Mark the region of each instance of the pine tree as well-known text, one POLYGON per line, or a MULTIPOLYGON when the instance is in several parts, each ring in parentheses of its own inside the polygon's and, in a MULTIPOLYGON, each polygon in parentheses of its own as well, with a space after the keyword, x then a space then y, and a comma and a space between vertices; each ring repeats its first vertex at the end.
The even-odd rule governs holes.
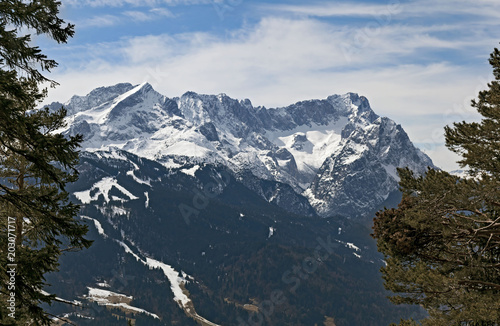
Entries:
POLYGON ((425 176, 417 176, 407 169, 399 169, 400 187, 403 193, 402 201, 396 209, 387 209, 377 213, 374 223, 374 236, 377 240, 379 250, 385 255, 387 264, 382 270, 386 288, 398 295, 391 297, 392 302, 422 305, 428 312, 430 317, 422 323, 428 325, 500 325, 500 319, 500 52, 496 48, 489 58, 495 78, 472 104, 483 117, 480 123, 461 122, 445 128, 446 146, 463 157, 459 164, 470 173, 468 178, 459 178, 444 171, 429 169, 425 176))
POLYGON ((64 43, 74 34, 74 27, 58 18, 60 2, 51 0, 28 1, 11 0, 0 2, 0 239, 0 325, 50 325, 49 315, 40 307, 41 302, 51 303, 56 297, 41 291, 45 285, 44 274, 57 270, 59 256, 65 251, 76 250, 89 247, 91 242, 83 238, 88 229, 73 219, 80 208, 68 201, 68 194, 65 190, 66 183, 76 181, 78 174, 75 167, 78 162, 78 147, 82 137, 78 136, 66 138, 57 131, 64 127, 65 109, 53 113, 46 109, 37 110, 37 106, 46 94, 46 90, 39 90, 39 84, 48 82, 55 87, 55 82, 45 77, 40 71, 48 71, 57 66, 56 62, 47 58, 38 47, 30 45, 30 35, 19 35, 21 30, 28 30, 47 35, 59 43, 64 43))

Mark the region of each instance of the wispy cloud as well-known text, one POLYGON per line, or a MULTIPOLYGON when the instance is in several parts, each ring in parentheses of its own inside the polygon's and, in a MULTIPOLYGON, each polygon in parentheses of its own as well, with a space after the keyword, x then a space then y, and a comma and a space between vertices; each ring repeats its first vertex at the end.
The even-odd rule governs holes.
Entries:
POLYGON ((136 10, 132 11, 127 11, 123 12, 123 16, 127 16, 126 17, 131 19, 136 22, 140 22, 151 21, 161 18, 172 18, 176 16, 170 11, 164 8, 155 8, 146 12, 144 11, 140 11, 136 10))
POLYGON ((121 22, 121 18, 119 16, 113 15, 98 15, 93 17, 87 18, 79 22, 78 23, 79 26, 84 28, 87 27, 104 27, 113 26, 118 24, 121 22))
POLYGON ((165 8, 152 8, 154 9, 150 9, 150 13, 158 17, 174 17, 175 15, 169 10, 165 8))
POLYGON ((155 18, 147 12, 139 11, 126 11, 122 13, 124 14, 123 15, 133 20, 134 21, 144 22, 145 21, 149 21, 155 18))
POLYGON ((171 11, 165 8, 151 8, 153 9, 141 10, 127 10, 113 15, 109 14, 103 15, 98 15, 76 22, 76 24, 79 28, 100 27, 107 27, 134 22, 144 22, 167 18, 174 18, 175 16, 171 11))
POLYGON ((391 3, 386 4, 348 3, 344 3, 335 1, 337 2, 329 2, 301 5, 294 5, 284 4, 280 5, 276 4, 264 4, 260 7, 266 11, 283 12, 287 12, 300 15, 319 17, 339 17, 343 16, 356 17, 360 16, 363 17, 367 16, 372 17, 378 14, 396 14, 401 12, 401 3, 398 1, 391 1, 391 3))
POLYGON ((353 17, 362 17, 391 19, 391 16, 398 16, 399 18, 418 17, 424 17, 426 18, 445 15, 445 16, 464 14, 498 18, 500 15, 500 2, 493 0, 480 0, 473 3, 466 0, 449 0, 445 1, 423 0, 407 1, 409 0, 389 0, 385 3, 378 3, 380 4, 354 2, 330 1, 301 5, 278 4, 264 4, 260 7, 266 11, 283 12, 314 17, 340 17, 344 16, 353 17))

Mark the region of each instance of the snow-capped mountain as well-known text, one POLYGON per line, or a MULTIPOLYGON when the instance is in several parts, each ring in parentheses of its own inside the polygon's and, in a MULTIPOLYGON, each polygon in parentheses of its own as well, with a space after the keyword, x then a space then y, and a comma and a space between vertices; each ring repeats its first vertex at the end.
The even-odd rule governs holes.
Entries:
MULTIPOLYGON (((176 99, 163 96, 146 83, 139 85, 123 84, 95 89, 86 96, 75 96, 63 105, 68 111, 67 127, 60 132, 83 135, 85 139, 78 169, 80 176, 77 182, 67 185, 72 200, 81 205, 79 219, 89 226, 88 237, 95 242, 90 249, 61 258, 60 272, 50 275, 47 291, 77 305, 71 309, 64 305, 51 307, 51 313, 79 324, 100 325, 124 325, 128 320, 140 325, 320 325, 334 320, 336 325, 385 325, 420 313, 418 308, 393 306, 387 299, 379 273, 384 257, 377 251, 366 222, 381 205, 390 202, 397 190, 396 167, 406 166, 423 173, 432 161, 412 145, 403 129, 390 119, 376 116, 366 98, 356 94, 334 95, 322 100, 305 101, 281 108, 254 107, 249 100, 234 100, 225 95, 201 95, 189 92, 176 99)), ((51 109, 59 109, 62 103, 52 103, 51 109)))
MULTIPOLYGON (((139 85, 123 84, 95 89, 86 96, 74 96, 64 105, 68 110, 68 126, 65 132, 84 134, 83 148, 89 152, 116 148, 156 161, 169 168, 177 168, 200 163, 226 166, 246 185, 268 201, 287 208, 289 195, 294 193, 295 199, 306 197, 300 204, 303 213, 308 215, 309 203, 318 215, 325 216, 337 214, 353 217, 361 216, 381 205, 397 188, 396 168, 407 166, 418 172, 424 172, 427 167, 434 165, 427 156, 414 147, 401 126, 387 118, 380 117, 373 112, 366 98, 353 93, 331 96, 323 100, 310 100, 279 108, 254 107, 249 100, 236 100, 224 95, 204 95, 188 92, 177 98, 168 98, 155 91, 149 83, 139 85), (273 191, 263 189, 256 180, 277 182, 273 191)), ((61 103, 53 103, 50 107, 58 107, 61 103)))

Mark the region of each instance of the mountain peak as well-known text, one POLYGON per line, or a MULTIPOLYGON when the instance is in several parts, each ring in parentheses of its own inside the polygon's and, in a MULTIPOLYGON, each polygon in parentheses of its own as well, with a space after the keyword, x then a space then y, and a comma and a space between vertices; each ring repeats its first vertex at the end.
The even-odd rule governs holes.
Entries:
POLYGON ((75 95, 64 105, 67 107, 69 115, 76 113, 76 112, 88 110, 103 104, 110 101, 119 96, 129 91, 135 87, 129 83, 120 83, 112 86, 102 87, 96 88, 86 95, 82 96, 75 95))
POLYGON ((155 91, 152 85, 148 82, 144 82, 140 84, 135 86, 134 88, 137 88, 144 92, 153 91, 155 91))
POLYGON ((198 97, 198 93, 197 93, 193 91, 188 91, 184 93, 181 97, 182 98, 196 98, 198 97))

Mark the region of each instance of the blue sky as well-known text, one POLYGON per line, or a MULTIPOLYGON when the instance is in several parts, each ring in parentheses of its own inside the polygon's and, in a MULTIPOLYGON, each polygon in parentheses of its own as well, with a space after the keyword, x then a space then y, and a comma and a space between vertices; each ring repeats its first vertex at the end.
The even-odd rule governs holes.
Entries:
POLYGON ((212 94, 225 93, 234 98, 250 98, 254 104, 269 107, 283 106, 302 100, 349 92, 356 92, 367 97, 376 113, 389 117, 402 125, 416 145, 429 155, 439 167, 449 170, 456 168, 456 157, 443 148, 443 127, 456 121, 478 119, 477 115, 469 106, 470 102, 492 77, 488 61, 489 53, 500 43, 500 0, 467 1, 463 0, 431 1, 427 0, 315 1, 281 0, 277 1, 223 0, 63 0, 61 16, 76 25, 76 36, 66 44, 59 45, 39 36, 36 41, 48 55, 61 64, 50 75, 62 85, 49 92, 48 101, 67 101, 73 94, 84 95, 94 88, 124 82, 139 83, 148 81, 161 93, 170 97, 180 96, 187 91, 212 94))

